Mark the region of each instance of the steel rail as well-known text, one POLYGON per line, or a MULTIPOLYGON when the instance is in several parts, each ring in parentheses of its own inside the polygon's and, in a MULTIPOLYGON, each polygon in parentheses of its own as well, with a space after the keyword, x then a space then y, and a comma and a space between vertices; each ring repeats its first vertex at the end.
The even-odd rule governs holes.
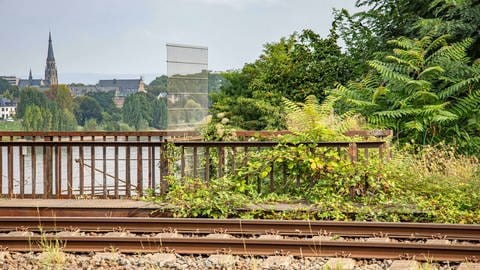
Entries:
POLYGON ((0 236, 0 246, 11 251, 19 252, 42 251, 43 246, 47 243, 56 243, 64 252, 103 252, 107 251, 127 253, 146 252, 163 252, 170 251, 179 254, 212 254, 225 253, 239 255, 271 255, 280 254, 296 256, 323 256, 347 256, 351 258, 376 259, 396 259, 408 256, 417 260, 430 261, 458 261, 471 260, 480 256, 480 245, 448 245, 405 243, 380 243, 337 241, 293 240, 230 239, 193 238, 195 237, 180 238, 130 237, 115 237, 97 236, 75 237, 25 236, 0 236))
POLYGON ((237 219, 161 218, 121 217, 9 217, 0 217, 0 231, 9 231, 22 228, 34 231, 58 231, 70 228, 77 228, 82 231, 96 231, 100 232, 111 231, 117 228, 135 233, 150 233, 170 231, 176 231, 180 233, 207 233, 224 232, 230 234, 262 234, 269 233, 274 234, 308 236, 329 234, 338 236, 359 237, 384 236, 394 238, 437 238, 476 241, 480 241, 480 225, 466 224, 411 223, 365 222, 308 221, 294 220, 245 220, 237 219))

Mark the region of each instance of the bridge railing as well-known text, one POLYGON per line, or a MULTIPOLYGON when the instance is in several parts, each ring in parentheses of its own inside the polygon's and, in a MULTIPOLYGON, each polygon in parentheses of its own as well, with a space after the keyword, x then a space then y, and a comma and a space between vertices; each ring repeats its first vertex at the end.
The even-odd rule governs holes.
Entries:
POLYGON ((187 139, 198 138, 199 133, 195 131, 170 131, 166 130, 164 131, 124 131, 120 132, 116 131, 47 131, 0 131, 0 141, 21 141, 26 139, 36 141, 163 141, 167 139, 187 139))
MULTIPOLYGON (((180 141, 167 142, 134 136, 135 142, 125 137, 113 136, 111 140, 104 139, 102 134, 100 139, 85 140, 85 132, 79 134, 84 140, 75 140, 76 135, 69 133, 67 140, 63 135, 56 138, 49 133, 46 137, 42 134, 23 133, 9 136, 16 136, 11 140, 0 140, 0 193, 3 197, 14 198, 77 198, 81 197, 116 198, 130 198, 144 195, 147 188, 159 193, 167 192, 168 188, 166 176, 173 175, 177 178, 188 177, 198 178, 208 182, 213 177, 221 177, 226 174, 233 173, 247 162, 250 153, 271 149, 280 143, 267 141, 257 142, 242 141, 228 142, 180 141), (172 145, 178 155, 172 155, 172 145), (43 135, 43 139, 34 139, 43 135)), ((370 142, 324 142, 314 143, 316 148, 329 148, 340 152, 353 162, 359 161, 359 152, 363 160, 368 159, 368 150, 374 149, 383 160, 387 145, 384 141, 372 141, 370 142)), ((274 190, 274 176, 272 167, 270 190, 274 190)), ((288 176, 288 171, 283 171, 283 177, 288 176)))

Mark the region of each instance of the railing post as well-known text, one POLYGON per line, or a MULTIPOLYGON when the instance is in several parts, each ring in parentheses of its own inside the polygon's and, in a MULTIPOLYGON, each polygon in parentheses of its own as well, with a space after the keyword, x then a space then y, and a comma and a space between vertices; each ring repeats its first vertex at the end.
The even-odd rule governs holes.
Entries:
POLYGON ((210 179, 210 159, 209 148, 207 145, 205 148, 205 181, 208 183, 210 179))
MULTIPOLYGON (((50 198, 52 194, 53 182, 53 168, 52 151, 52 147, 51 145, 49 146, 44 146, 44 197, 46 198, 50 198)), ((44 136, 44 140, 45 142, 49 142, 53 141, 53 137, 51 136, 44 136)))
POLYGON ((195 147, 197 146, 193 147, 193 178, 197 178, 198 176, 198 171, 197 167, 198 159, 197 155, 198 155, 197 147, 195 147))
MULTIPOLYGON (((143 164, 142 160, 143 156, 142 146, 140 145, 138 146, 137 147, 136 153, 137 159, 137 183, 136 190, 137 196, 143 196, 143 164)), ((138 136, 137 138, 137 142, 140 142, 140 138, 138 136)))
POLYGON ((161 194, 165 194, 167 192, 168 188, 168 183, 166 178, 168 175, 168 162, 167 143, 166 141, 161 143, 160 150, 161 150, 160 157, 160 192, 161 194))
POLYGON ((352 162, 354 163, 358 161, 358 148, 356 143, 354 142, 350 143, 349 144, 349 155, 352 162))
POLYGON ((223 176, 224 174, 223 170, 224 164, 225 155, 224 154, 224 150, 223 146, 218 146, 217 150, 218 154, 218 166, 217 177, 219 178, 223 176))
POLYGON ((383 164, 384 162, 384 153, 385 143, 384 143, 380 145, 378 149, 379 149, 379 154, 380 164, 383 164))

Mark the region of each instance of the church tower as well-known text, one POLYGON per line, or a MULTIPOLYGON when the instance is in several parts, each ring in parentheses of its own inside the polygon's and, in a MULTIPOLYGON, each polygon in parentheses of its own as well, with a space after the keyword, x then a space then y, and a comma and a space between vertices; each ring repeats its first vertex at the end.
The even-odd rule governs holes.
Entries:
POLYGON ((57 85, 58 85, 58 81, 57 72, 54 55, 53 50, 51 35, 50 31, 49 33, 49 37, 48 54, 46 62, 45 75, 45 79, 50 86, 57 85))

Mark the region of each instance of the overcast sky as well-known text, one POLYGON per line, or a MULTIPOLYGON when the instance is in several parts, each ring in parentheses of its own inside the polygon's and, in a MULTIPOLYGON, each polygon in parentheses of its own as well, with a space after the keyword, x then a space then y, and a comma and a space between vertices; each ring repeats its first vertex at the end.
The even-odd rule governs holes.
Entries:
POLYGON ((48 30, 52 31, 53 44, 60 83, 71 83, 72 74, 128 74, 149 76, 166 73, 166 42, 200 45, 209 47, 209 69, 219 71, 242 67, 244 63, 254 61, 261 53, 263 43, 275 41, 296 31, 308 28, 313 30, 325 37, 331 25, 333 8, 354 10, 354 0, 129 0, 0 0, 0 75, 14 75, 24 78, 28 76, 28 68, 32 69, 34 77, 43 78, 48 44, 48 30))

